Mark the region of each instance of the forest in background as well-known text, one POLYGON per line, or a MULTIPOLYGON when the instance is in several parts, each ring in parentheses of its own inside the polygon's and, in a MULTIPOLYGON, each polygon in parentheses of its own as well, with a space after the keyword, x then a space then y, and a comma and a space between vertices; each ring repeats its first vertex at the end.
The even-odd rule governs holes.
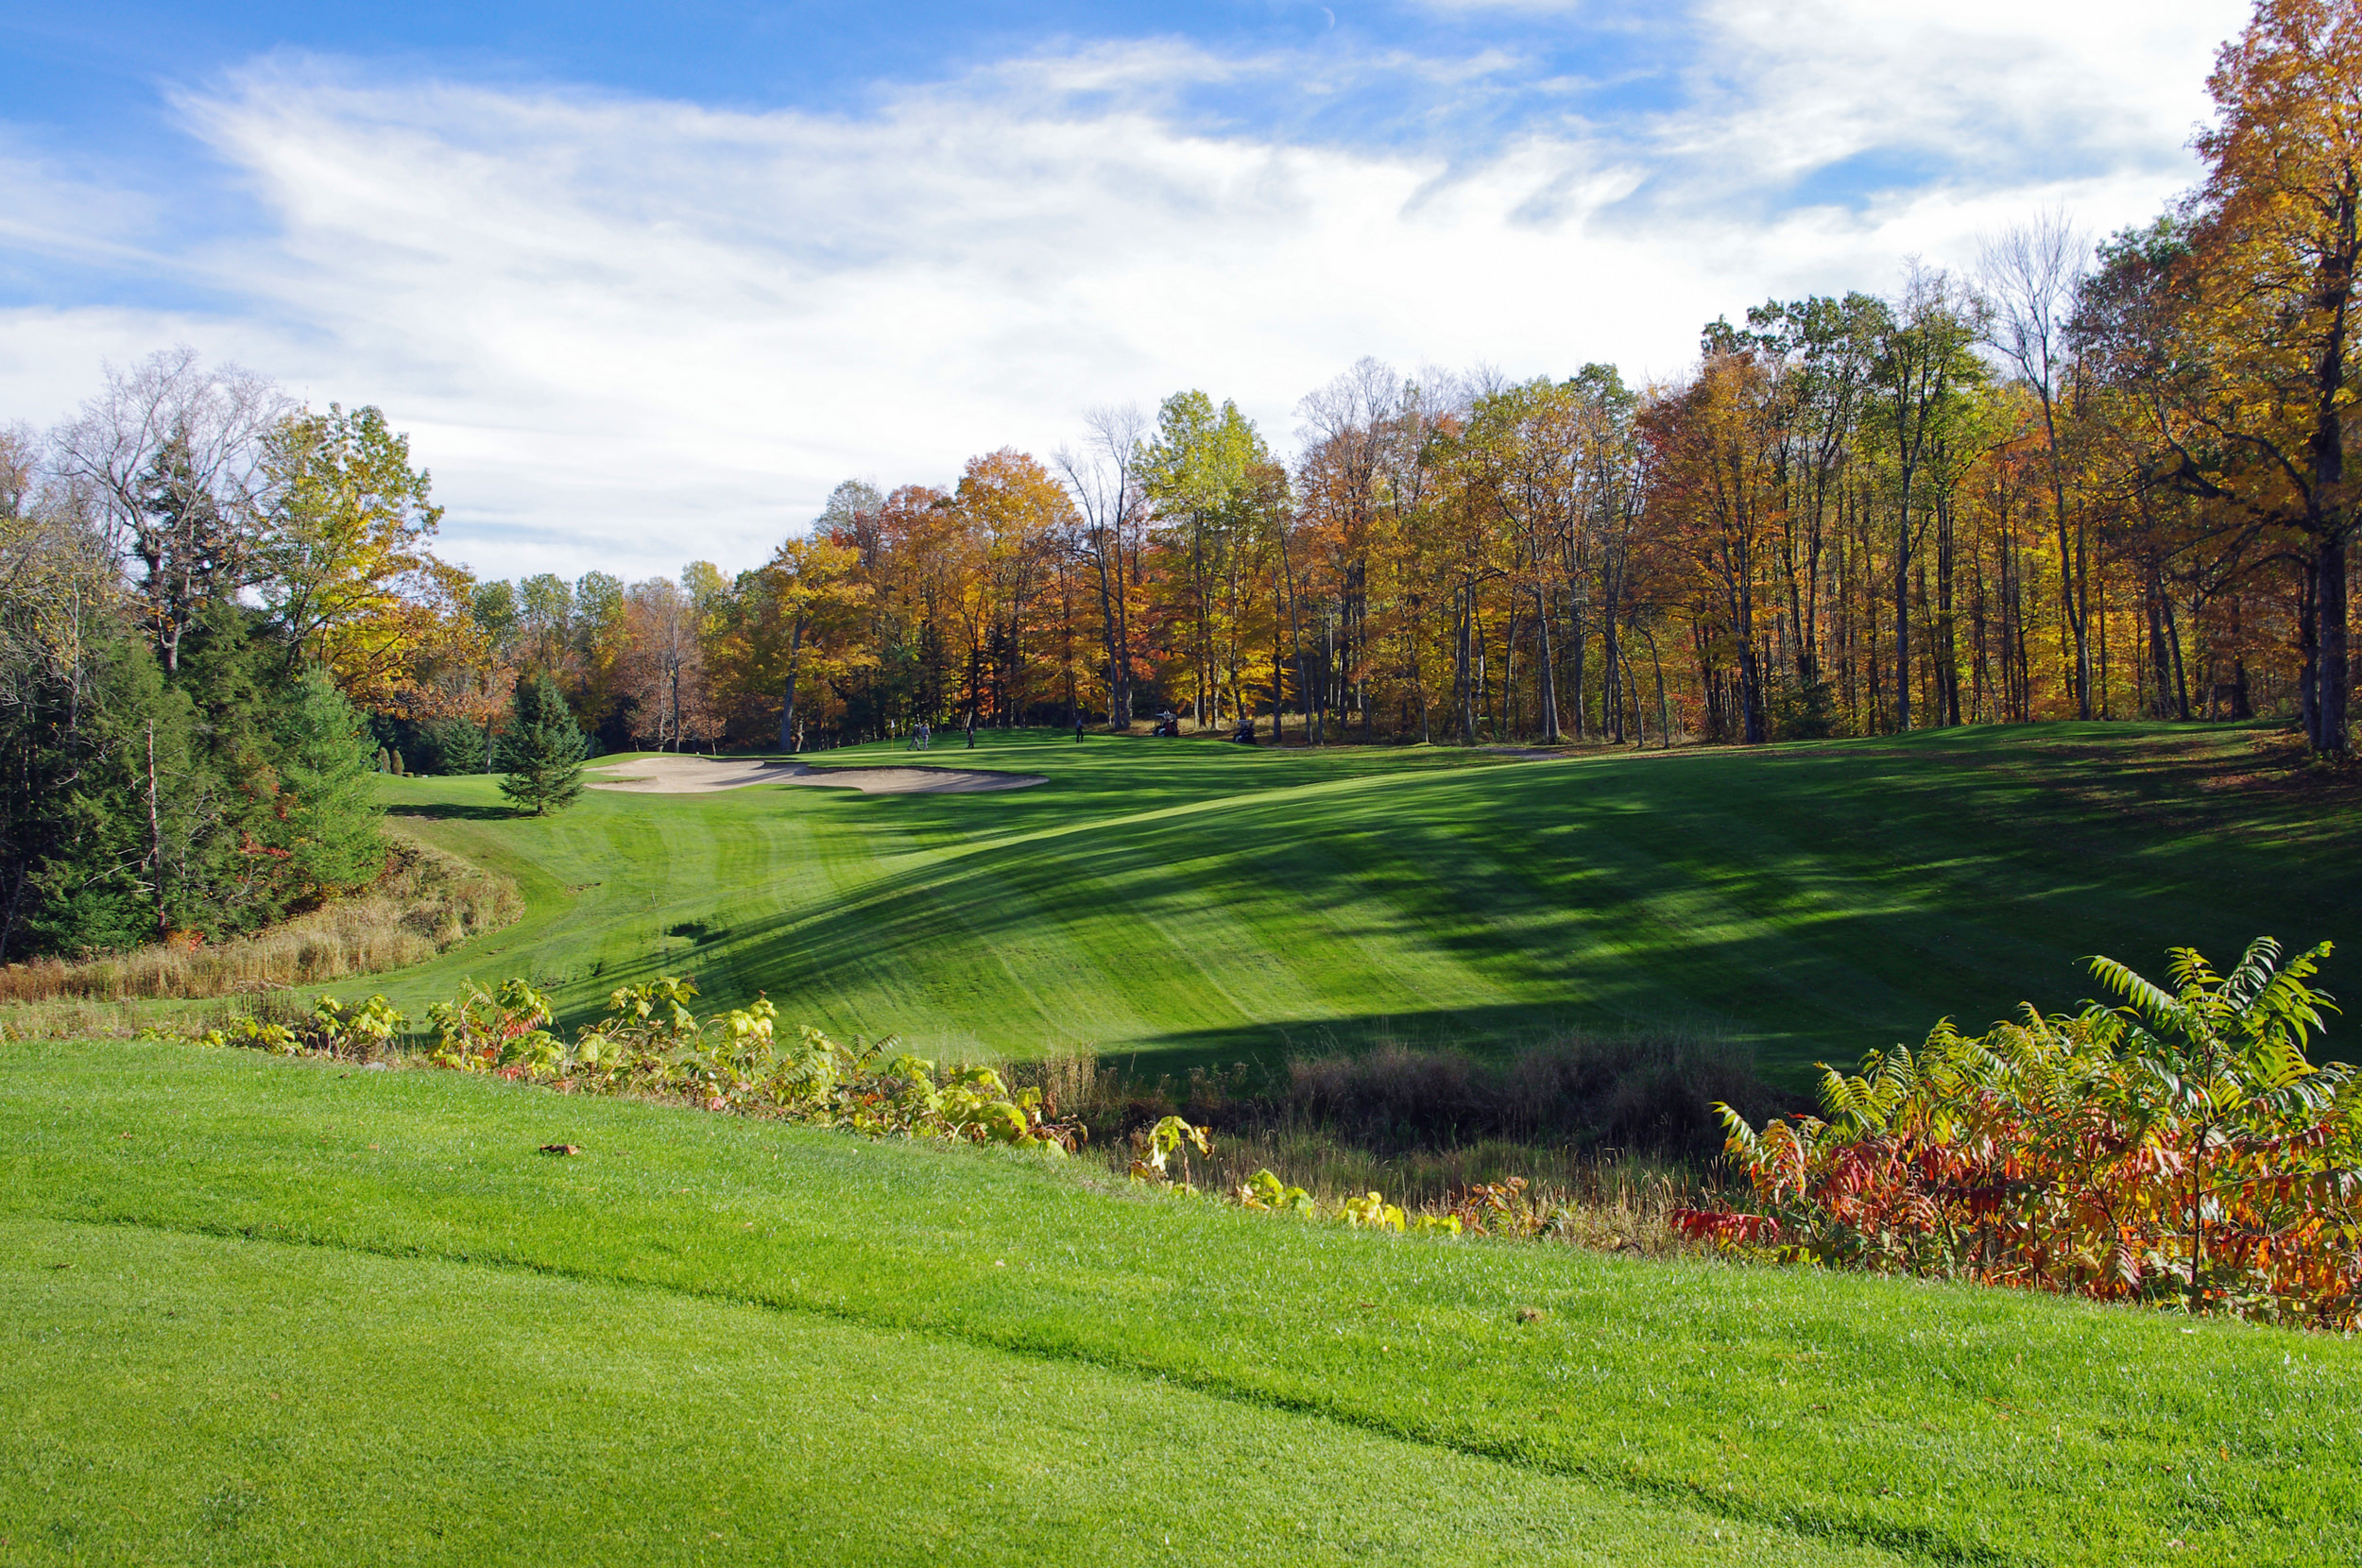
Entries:
POLYGON ((1994 238, 1972 278, 1914 267, 1896 295, 1778 299, 1704 328, 1697 367, 1678 383, 1633 388, 1608 365, 1517 383, 1491 372, 1399 374, 1368 359, 1303 400, 1292 464, 1230 403, 1187 390, 1155 411, 1096 410, 1079 442, 1044 459, 1007 448, 973 458, 954 485, 845 483, 810 531, 735 576, 696 561, 676 581, 539 577, 477 589, 488 664, 476 701, 496 704, 508 668, 551 670, 607 744, 779 746, 899 734, 917 724, 1113 724, 1169 709, 1207 728, 1289 717, 1303 740, 1752 741, 2043 718, 2291 718, 2320 755, 2349 748, 2351 496, 2344 472, 2356 226, 2357 57, 2347 8, 2277 3, 2224 51, 2210 84, 2220 116, 2196 142, 2209 177, 2150 224, 2091 246, 2058 213, 1994 238))
POLYGON ((762 565, 732 573, 701 560, 677 578, 484 581, 434 554, 431 482, 379 408, 300 408, 260 378, 176 349, 108 375, 105 390, 58 431, 0 435, 0 744, 8 789, 0 958, 221 935, 335 895, 383 864, 359 770, 468 772, 493 766, 516 690, 548 677, 602 746, 803 748, 943 724, 1130 724, 1149 713, 1300 741, 1745 742, 2052 718, 2285 716, 2324 758, 2349 751, 2351 488, 2345 476, 2353 267, 2362 247, 2362 45, 2350 6, 2268 0, 2209 79, 2218 117, 2196 141, 2207 178, 2151 224, 2091 246, 2058 213, 1994 238, 1972 277, 1914 266, 1895 294, 1777 300, 1706 326, 1689 375, 1638 388, 1600 364, 1563 379, 1394 370, 1367 359, 1303 400, 1292 462, 1229 402, 1187 390, 1155 410, 1095 410, 1070 449, 980 454, 951 485, 847 483, 762 565))

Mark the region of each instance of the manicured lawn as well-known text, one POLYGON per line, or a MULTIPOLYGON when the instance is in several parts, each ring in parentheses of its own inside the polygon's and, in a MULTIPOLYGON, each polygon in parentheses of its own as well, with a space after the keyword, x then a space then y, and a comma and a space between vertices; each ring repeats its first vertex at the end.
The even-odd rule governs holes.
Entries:
POLYGON ((1076 1364, 693 1294, 422 1260, 109 1227, 0 1221, 0 1287, 12 1352, 0 1375, 15 1432, 0 1440, 8 1470, 1 1558, 284 1562, 1173 1561, 1597 1561, 1730 1562, 1769 1552, 1791 1560, 1876 1563, 1890 1559, 1493 1460, 1076 1364))
MULTIPOLYGON (((2101 951, 2154 971, 2176 942, 2226 958, 2259 932, 2295 943, 2349 935, 2362 897, 2362 820, 2353 785, 2284 780, 2259 762, 2260 732, 2198 726, 2051 725, 1924 733, 1908 739, 1530 762, 1442 749, 1255 751, 1215 743, 1014 735, 933 754, 934 762, 1048 774, 1038 789, 981 794, 879 796, 784 786, 676 796, 591 793, 576 810, 545 821, 508 817, 488 779, 385 780, 394 810, 425 814, 430 838, 518 876, 532 906, 525 922, 382 984, 414 1012, 468 975, 530 974, 556 988, 570 1024, 590 1021, 610 988, 663 971, 693 973, 717 1007, 767 991, 790 1019, 848 1031, 898 1031, 926 1052, 1030 1054, 1086 1047, 1153 1068, 1396 1038, 1501 1046, 1569 1024, 1603 1031, 1693 1030, 1754 1042, 1768 1072, 1801 1085, 1815 1060, 1854 1061, 1947 1014, 1979 1025, 2028 999, 2066 1008, 2092 991, 2079 959, 2101 951)), ((823 766, 913 759, 884 745, 823 754, 823 766)))
POLYGON ((2362 1349, 2344 1341, 1989 1291, 1768 1269, 1621 1260, 1546 1246, 1388 1237, 1119 1189, 1036 1158, 892 1144, 424 1071, 368 1072, 168 1045, 0 1045, 0 1560, 341 1561, 912 1560, 2343 1563, 2362 1556, 2362 1349))

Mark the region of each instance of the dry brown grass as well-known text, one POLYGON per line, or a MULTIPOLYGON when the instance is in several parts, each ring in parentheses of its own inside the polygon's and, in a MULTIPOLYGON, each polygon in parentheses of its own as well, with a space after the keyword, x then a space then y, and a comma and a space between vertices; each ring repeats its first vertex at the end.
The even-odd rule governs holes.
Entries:
POLYGON ((1478 1188, 1522 1181, 1524 1207, 1548 1217, 1538 1237, 1600 1250, 1658 1255, 1703 1252, 1669 1223, 1670 1210, 1695 1202, 1714 1179, 1710 1154, 1720 1143, 1706 1106, 1720 1097, 1753 1102, 1764 1094, 1745 1053, 1720 1043, 1670 1034, 1646 1039, 1559 1036, 1499 1063, 1388 1045, 1361 1056, 1294 1061, 1284 1081, 1258 1081, 1249 1068, 1194 1070, 1184 1083, 1132 1084, 1087 1054, 999 1064, 1012 1086, 1040 1089, 1055 1113, 1082 1117, 1094 1134, 1087 1150, 1121 1173, 1136 1155, 1128 1133, 1169 1113, 1210 1126, 1210 1155, 1187 1154, 1189 1179, 1206 1192, 1230 1192, 1266 1169, 1329 1206, 1375 1191, 1412 1213, 1449 1214, 1478 1188))
POLYGON ((393 829, 388 831, 389 869, 373 887, 247 937, 197 947, 170 944, 76 962, 44 961, 0 969, 0 1005, 9 1008, 6 1025, 13 1034, 114 1033, 132 1026, 135 1002, 256 995, 406 966, 522 916, 522 901, 513 882, 393 829))
MULTIPOLYGON (((1382 1042, 1361 1053, 1292 1058, 1279 1068, 1198 1066, 1180 1079, 1134 1080, 1107 1070, 1089 1056, 1000 1064, 1012 1083, 1040 1088, 1064 1115, 1080 1116, 1102 1139, 1173 1114, 1237 1137, 1250 1132, 1326 1139, 1339 1147, 1405 1160, 1486 1148, 1557 1150, 1585 1161, 1617 1150, 1698 1166, 1720 1154, 1724 1133, 1713 1104, 1726 1101, 1755 1121, 1781 1109, 1780 1099, 1758 1076, 1747 1048, 1674 1029, 1641 1034, 1553 1033, 1508 1054, 1479 1056, 1460 1049, 1382 1042)), ((1549 1172, 1505 1170, 1538 1180, 1549 1172)))
MULTIPOLYGON (((1702 1186, 1701 1173, 1689 1166, 1618 1153, 1600 1155, 1492 1140, 1444 1150, 1378 1154, 1315 1133, 1252 1129, 1210 1134, 1211 1156, 1190 1155, 1190 1176, 1204 1191, 1231 1191, 1265 1168, 1327 1204, 1375 1191, 1412 1213, 1448 1214, 1479 1186, 1522 1180, 1532 1206, 1550 1215, 1541 1237, 1600 1250, 1661 1255, 1704 1252, 1675 1230, 1668 1218, 1672 1209, 1696 1202, 1702 1186)), ((1129 1166, 1130 1150, 1120 1147, 1107 1151, 1119 1168, 1129 1166)))

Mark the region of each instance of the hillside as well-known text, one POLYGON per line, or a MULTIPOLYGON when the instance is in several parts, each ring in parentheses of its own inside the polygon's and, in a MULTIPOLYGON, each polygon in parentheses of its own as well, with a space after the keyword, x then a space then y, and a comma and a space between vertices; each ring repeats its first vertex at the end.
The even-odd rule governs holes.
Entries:
POLYGON ((1549 1244, 1393 1236, 1154 1195, 1032 1156, 895 1143, 429 1071, 375 1072, 170 1045, 0 1046, 0 1561, 1117 1562, 2325 1563, 2354 1560, 2362 1350, 2344 1340, 2022 1294, 1806 1270, 1617 1258, 1549 1244))
MULTIPOLYGON (((2270 732, 2191 726, 2042 725, 1768 748, 1530 759, 1441 749, 1270 752, 1207 742, 993 735, 929 758, 945 765, 1045 774, 1046 785, 992 793, 881 795, 771 784, 700 795, 590 792, 577 809, 544 821, 510 817, 488 778, 385 779, 387 802, 436 843, 516 877, 529 899, 525 921, 382 983, 414 1010, 470 975, 530 974, 554 988, 572 1021, 587 1021, 612 986, 663 971, 693 973, 716 1006, 768 991, 790 1021, 902 1035, 928 1050, 1024 1054, 1088 1047, 1147 1065, 1258 1056, 1377 1037, 1505 1045, 1571 1024, 1600 1031, 1695 1030, 1751 1041, 1768 1071, 1796 1082, 1811 1065, 1920 1035, 1942 1014, 1981 1024, 2029 998, 2064 1007, 2089 993, 2079 958, 2102 951, 2149 968, 2177 942, 2224 955, 2260 932, 2296 943, 2347 935, 2362 889, 2353 788, 2289 774, 2270 732)), ((821 767, 914 761, 899 746, 824 753, 821 767)))

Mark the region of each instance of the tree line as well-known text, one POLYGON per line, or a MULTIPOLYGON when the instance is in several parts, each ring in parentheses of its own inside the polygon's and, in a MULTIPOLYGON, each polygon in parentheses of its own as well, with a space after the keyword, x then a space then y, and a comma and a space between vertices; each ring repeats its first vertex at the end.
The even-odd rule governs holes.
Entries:
POLYGON ((710 563, 630 587, 604 574, 485 586, 481 623, 495 659, 553 672, 608 745, 818 744, 941 724, 1126 724, 1156 712, 1305 740, 1738 741, 2051 719, 2290 717, 2318 754, 2346 753, 2353 678, 2347 581, 2353 512, 2345 463, 2357 213, 2356 7, 2268 0, 2210 78, 2218 117, 2197 140, 2207 178, 2151 223, 2090 245, 2058 213, 1994 237, 1968 275, 1912 266, 1896 292, 1775 299, 1703 329, 1696 367, 1673 383, 1634 387, 1604 364, 1560 378, 1395 371, 1367 359, 1303 400, 1292 462, 1231 403, 1188 390, 1155 410, 1101 409, 1048 460, 1007 449, 976 457, 950 486, 849 483, 762 567, 728 576, 710 563))

